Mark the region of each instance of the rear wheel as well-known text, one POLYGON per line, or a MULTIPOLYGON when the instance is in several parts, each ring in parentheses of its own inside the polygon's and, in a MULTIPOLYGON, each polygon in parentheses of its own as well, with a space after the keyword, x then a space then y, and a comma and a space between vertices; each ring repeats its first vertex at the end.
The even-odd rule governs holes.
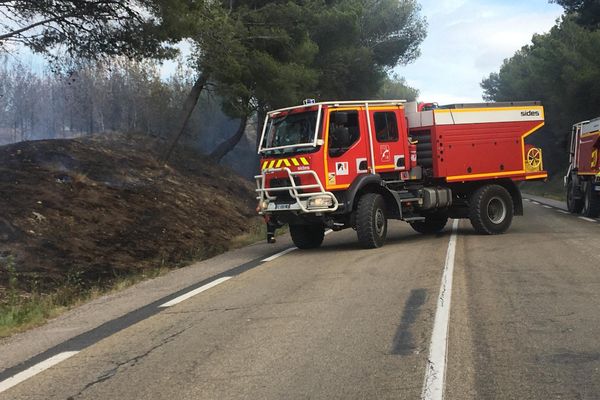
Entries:
POLYGON ((424 234, 432 234, 437 233, 443 230, 447 223, 448 219, 447 215, 443 214, 433 214, 425 217, 425 220, 421 221, 415 221, 410 223, 411 227, 417 232, 424 234))
POLYGON ((567 207, 569 212, 574 213, 579 213, 582 211, 584 204, 584 199, 580 198, 577 198, 578 191, 574 181, 570 179, 567 184, 567 207))
POLYGON ((290 225, 290 233, 293 241, 296 246, 300 249, 311 249, 319 247, 322 243, 324 238, 324 230, 323 226, 319 225, 290 225))
POLYGON ((596 218, 600 213, 600 198, 595 190, 594 183, 588 182, 585 189, 582 214, 586 217, 592 218, 596 218))
POLYGON ((387 220, 384 197, 379 194, 375 193, 368 193, 360 197, 356 213, 356 229, 359 243, 365 248, 377 248, 383 246, 387 233, 387 220))
POLYGON ((503 233, 510 227, 514 212, 512 199, 509 193, 504 187, 497 185, 486 185, 475 191, 471 197, 469 209, 469 218, 473 227, 478 233, 490 235, 503 233))

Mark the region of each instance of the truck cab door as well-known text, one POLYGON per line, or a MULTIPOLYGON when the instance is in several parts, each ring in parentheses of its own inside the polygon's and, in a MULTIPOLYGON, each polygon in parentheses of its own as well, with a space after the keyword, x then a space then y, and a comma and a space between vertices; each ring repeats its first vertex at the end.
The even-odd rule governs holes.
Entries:
POLYGON ((379 173, 408 171, 409 160, 408 157, 408 140, 407 135, 406 120, 402 109, 394 108, 374 108, 369 110, 369 118, 370 120, 374 162, 376 172, 379 173))
POLYGON ((325 119, 326 134, 325 159, 325 186, 327 190, 342 190, 349 187, 358 175, 369 173, 368 142, 366 115, 360 106, 329 109, 325 119))

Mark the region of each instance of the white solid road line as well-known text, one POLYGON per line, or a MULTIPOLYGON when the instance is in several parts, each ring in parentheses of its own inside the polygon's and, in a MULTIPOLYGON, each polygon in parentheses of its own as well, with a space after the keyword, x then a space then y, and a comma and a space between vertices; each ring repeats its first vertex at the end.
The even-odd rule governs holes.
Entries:
POLYGON ((421 400, 442 400, 444 396, 444 391, 446 371, 446 366, 449 322, 451 299, 453 272, 454 267, 457 237, 457 231, 459 220, 455 219, 452 226, 452 232, 448 246, 444 268, 438 300, 433 329, 429 355, 427 362, 425 377, 422 393, 421 400))
POLYGON ((230 275, 226 277, 219 278, 209 283, 191 291, 184 294, 159 306, 161 308, 170 307, 186 300, 198 294, 218 285, 232 278, 230 275))
POLYGON ((20 383, 69 358, 73 356, 80 351, 69 351, 60 353, 27 369, 1 382, 0 383, 0 393, 5 391, 20 383))
POLYGON ((274 260, 297 249, 297 247, 292 247, 278 253, 271 256, 262 260, 262 262, 269 262, 274 260))
POLYGON ((589 218, 581 216, 577 218, 590 222, 595 222, 593 223, 598 222, 594 219, 589 218))

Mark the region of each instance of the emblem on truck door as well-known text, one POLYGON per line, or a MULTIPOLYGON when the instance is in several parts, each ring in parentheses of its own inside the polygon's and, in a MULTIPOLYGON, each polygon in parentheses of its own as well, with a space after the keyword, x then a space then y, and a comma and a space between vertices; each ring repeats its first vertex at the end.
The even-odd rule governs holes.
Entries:
POLYGON ((337 162, 336 165, 336 174, 340 176, 350 175, 349 174, 348 162, 337 162))
POLYGON ((391 161, 391 154, 390 149, 388 145, 380 145, 380 157, 382 162, 387 162, 391 161))

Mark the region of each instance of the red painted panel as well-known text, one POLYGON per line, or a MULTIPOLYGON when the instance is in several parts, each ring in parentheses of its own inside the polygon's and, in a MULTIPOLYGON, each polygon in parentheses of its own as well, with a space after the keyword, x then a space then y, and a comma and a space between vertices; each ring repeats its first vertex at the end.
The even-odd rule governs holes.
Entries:
POLYGON ((461 176, 465 175, 494 173, 523 170, 523 164, 524 156, 522 148, 523 141, 522 136, 539 125, 541 121, 524 121, 518 122, 472 124, 452 125, 438 125, 432 131, 432 141, 434 152, 434 176, 438 177, 461 176))
POLYGON ((579 151, 578 165, 578 169, 579 173, 587 174, 591 173, 595 174, 599 172, 598 164, 598 153, 596 156, 596 160, 593 160, 593 154, 595 149, 597 151, 600 145, 598 142, 600 138, 600 134, 594 134, 580 138, 579 151))

